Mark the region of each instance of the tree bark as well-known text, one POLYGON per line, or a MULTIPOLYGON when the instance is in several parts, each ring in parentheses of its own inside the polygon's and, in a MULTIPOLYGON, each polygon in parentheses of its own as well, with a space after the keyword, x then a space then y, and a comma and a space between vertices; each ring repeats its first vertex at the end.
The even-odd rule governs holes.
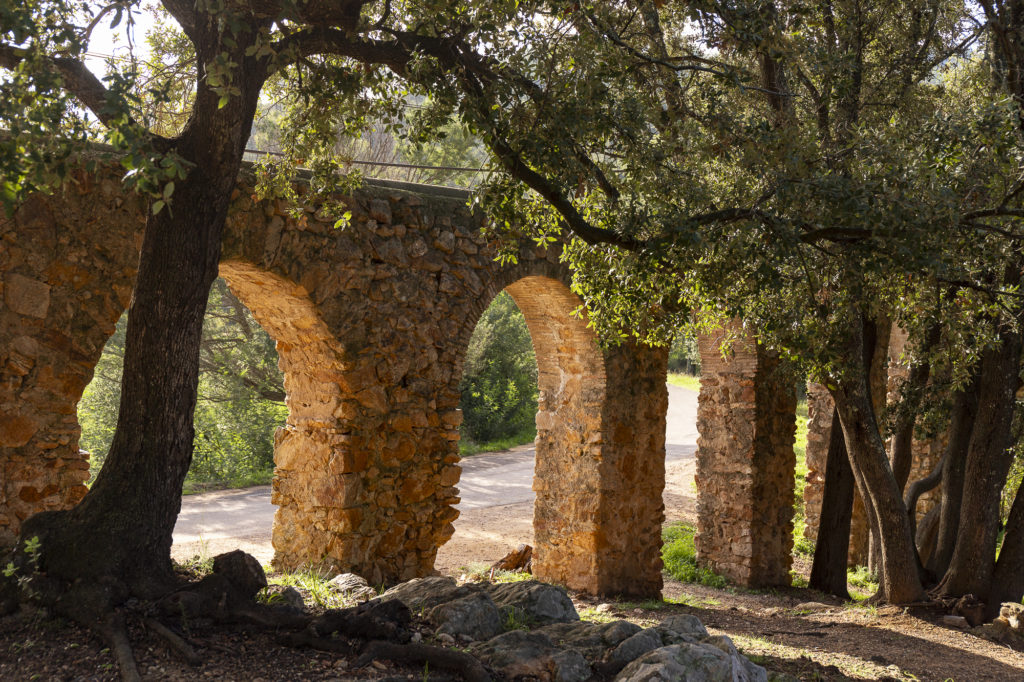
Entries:
POLYGON ((835 387, 830 389, 841 421, 851 466, 859 490, 879 532, 879 599, 892 603, 907 603, 920 600, 924 595, 918 573, 915 550, 905 507, 880 434, 869 388, 869 367, 873 347, 866 344, 871 335, 864 315, 858 312, 849 332, 848 360, 851 367, 834 380, 835 387))
MULTIPOLYGON (((118 583, 121 587, 103 599, 115 602, 127 592, 145 598, 159 596, 174 583, 170 559, 172 533, 180 506, 182 484, 191 462, 194 432, 192 419, 197 398, 199 351, 205 307, 212 282, 217 275, 223 228, 266 70, 244 54, 246 41, 237 36, 240 46, 233 51, 241 70, 235 81, 242 93, 220 107, 217 94, 201 84, 189 124, 175 142, 175 151, 194 165, 185 180, 177 181, 172 203, 148 218, 143 239, 137 279, 128 314, 121 397, 117 427, 107 459, 88 495, 70 511, 42 513, 25 521, 21 538, 40 537, 42 550, 40 570, 68 585, 118 583)), ((85 616, 104 607, 95 600, 71 598, 64 609, 74 616, 85 616)), ((208 44, 196 46, 202 61, 221 49, 214 25, 206 27, 208 44)))
POLYGON ((839 597, 845 600, 850 598, 847 583, 847 561, 855 482, 850 466, 838 413, 833 409, 831 432, 826 461, 821 511, 814 556, 809 583, 810 587, 839 597))
MULTIPOLYGON (((911 366, 900 392, 900 402, 890 447, 890 457, 894 474, 901 492, 905 491, 913 463, 913 435, 922 394, 930 376, 931 365, 926 359, 911 366)), ((925 355, 939 342, 941 335, 940 327, 936 324, 928 327, 920 349, 925 355)))
POLYGON ((999 500, 1012 460, 1012 423, 1022 344, 1020 332, 1004 330, 1001 343, 983 353, 980 365, 978 410, 968 448, 962 501, 956 542, 949 567, 938 588, 942 596, 959 596, 973 594, 981 598, 989 592, 993 575, 999 526, 999 500))
POLYGON ((967 386, 954 394, 950 424, 949 439, 943 458, 940 507, 940 516, 935 548, 927 563, 927 570, 936 578, 943 576, 948 568, 955 547, 960 518, 968 446, 978 407, 978 384, 976 376, 967 386))
POLYGON ((986 615, 989 620, 997 615, 1002 602, 1020 603, 1024 594, 1024 486, 1017 492, 1007 521, 1003 543, 993 574, 992 587, 986 599, 986 615))

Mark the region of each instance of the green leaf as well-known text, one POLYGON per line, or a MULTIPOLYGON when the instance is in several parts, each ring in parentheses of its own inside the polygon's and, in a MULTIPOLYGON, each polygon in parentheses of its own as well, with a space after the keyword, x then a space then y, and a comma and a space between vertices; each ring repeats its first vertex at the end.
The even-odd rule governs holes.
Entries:
POLYGON ((151 210, 153 215, 158 215, 164 207, 166 203, 162 200, 156 200, 152 205, 151 210))

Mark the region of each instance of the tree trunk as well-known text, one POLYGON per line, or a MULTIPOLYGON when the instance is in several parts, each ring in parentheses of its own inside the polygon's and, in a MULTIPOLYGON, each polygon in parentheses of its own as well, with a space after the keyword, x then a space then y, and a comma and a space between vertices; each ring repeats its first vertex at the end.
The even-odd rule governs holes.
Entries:
POLYGON ((1007 521, 1003 543, 994 571, 991 588, 986 600, 987 607, 986 616, 990 619, 998 615, 1000 604, 1004 602, 1020 603, 1024 594, 1024 485, 1017 492, 1007 521))
POLYGON ((848 458, 838 413, 833 409, 831 432, 826 461, 821 512, 809 587, 834 595, 846 600, 850 599, 847 583, 847 559, 855 482, 848 458))
MULTIPOLYGON (((224 224, 266 70, 244 54, 247 43, 239 33, 235 58, 241 69, 235 81, 242 93, 220 107, 217 94, 201 83, 190 122, 176 140, 175 151, 193 164, 186 179, 177 182, 172 203, 147 219, 135 288, 129 309, 118 425, 106 461, 90 491, 78 506, 69 511, 40 514, 25 521, 21 538, 41 538, 41 571, 73 588, 62 601, 65 613, 85 618, 131 594, 143 597, 158 596, 173 583, 170 556, 172 533, 180 506, 182 484, 191 462, 194 435, 193 415, 197 397, 199 351, 205 307, 212 282, 217 275, 224 224), (89 585, 113 585, 99 598, 89 585)), ((207 59, 217 52, 217 38, 210 37, 207 59)))
MULTIPOLYGON (((930 377, 931 365, 926 359, 911 366, 900 391, 900 398, 890 448, 890 456, 893 470, 902 495, 905 490, 913 464, 913 435, 922 395, 930 377)), ((941 329, 936 323, 927 329, 920 350, 926 355, 941 339, 941 329)))
POLYGON ((939 593, 945 596, 960 596, 971 593, 981 598, 989 592, 993 574, 999 526, 999 499, 1012 461, 1012 424, 1021 353, 1021 337, 1018 332, 1004 331, 1001 345, 983 352, 980 369, 978 410, 968 448, 962 501, 956 543, 949 567, 939 586, 939 593))
POLYGON ((920 600, 924 595, 918 574, 915 550, 905 507, 879 431, 869 388, 869 363, 873 347, 864 343, 872 336, 863 314, 857 314, 859 322, 851 325, 847 358, 852 367, 834 380, 835 388, 830 388, 841 421, 852 471, 869 513, 874 515, 874 524, 879 530, 879 575, 880 587, 878 598, 891 603, 907 603, 920 600))
POLYGON ((927 563, 927 569, 935 579, 943 576, 948 568, 955 547, 960 518, 968 446, 978 407, 978 383, 976 375, 966 387, 954 394, 950 424, 949 439, 944 455, 941 485, 940 516, 935 548, 927 563))

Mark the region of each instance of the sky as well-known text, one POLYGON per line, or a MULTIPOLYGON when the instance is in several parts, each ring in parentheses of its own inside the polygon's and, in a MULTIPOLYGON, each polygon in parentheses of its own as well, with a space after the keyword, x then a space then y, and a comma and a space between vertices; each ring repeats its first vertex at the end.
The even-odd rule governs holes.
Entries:
MULTIPOLYGON (((109 28, 114 15, 109 15, 98 23, 90 37, 88 54, 86 56, 86 65, 98 76, 104 76, 104 63, 108 56, 125 56, 129 55, 128 26, 127 17, 123 17, 121 23, 113 29, 109 28)), ((153 25, 153 15, 147 11, 137 9, 133 14, 134 23, 132 34, 135 54, 140 57, 147 57, 148 49, 144 40, 146 33, 153 25)))

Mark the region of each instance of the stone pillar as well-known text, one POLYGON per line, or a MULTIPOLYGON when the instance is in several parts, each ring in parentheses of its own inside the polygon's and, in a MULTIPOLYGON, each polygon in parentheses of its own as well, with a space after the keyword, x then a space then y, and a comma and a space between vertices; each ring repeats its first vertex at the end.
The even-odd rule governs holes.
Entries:
POLYGON ((728 329, 737 336, 725 357, 720 349, 727 330, 698 337, 702 366, 697 425, 699 433, 697 457, 698 527, 696 542, 699 562, 715 571, 745 586, 790 585, 794 475, 795 391, 774 360, 734 323, 728 329))
POLYGON ((66 190, 47 197, 36 195, 26 200, 10 219, 0 215, 0 546, 14 542, 24 519, 40 511, 64 509, 76 504, 86 493, 85 481, 89 478, 88 453, 79 450, 80 430, 75 409, 105 344, 129 300, 139 253, 142 214, 136 197, 125 198, 118 182, 79 173, 66 190))
POLYGON ((563 283, 544 277, 526 277, 507 287, 527 320, 537 357, 540 394, 537 417, 534 526, 535 546, 533 565, 536 577, 593 594, 658 595, 661 587, 660 533, 663 514, 665 412, 667 408, 667 390, 664 385, 667 357, 663 351, 623 346, 602 352, 585 320, 572 316, 580 301, 563 283))

